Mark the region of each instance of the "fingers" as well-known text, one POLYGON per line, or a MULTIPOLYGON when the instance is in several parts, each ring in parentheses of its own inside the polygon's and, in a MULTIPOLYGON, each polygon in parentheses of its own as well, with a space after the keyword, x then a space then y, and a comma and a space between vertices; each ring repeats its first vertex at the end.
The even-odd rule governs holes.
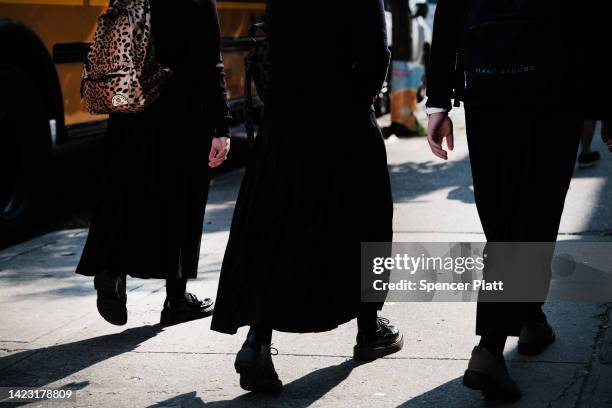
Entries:
POLYGON ((447 146, 450 151, 453 151, 454 149, 454 135, 452 121, 449 126, 450 126, 450 128, 448 133, 446 136, 446 140, 447 146))
POLYGON ((229 153, 230 147, 230 143, 229 139, 225 137, 221 138, 214 137, 212 141, 211 148, 209 155, 209 167, 214 168, 219 166, 226 160, 229 153))
POLYGON ((214 161, 218 153, 218 151, 214 144, 211 147, 210 152, 208 158, 209 162, 210 162, 214 161))
POLYGON ((448 160, 448 154, 443 148, 441 144, 435 141, 434 137, 430 134, 427 139, 431 150, 434 155, 444 160, 448 160))
POLYGON ((454 143, 453 126, 452 122, 448 117, 446 113, 434 113, 429 116, 428 129, 428 142, 431 150, 434 155, 444 160, 448 160, 448 153, 441 145, 445 138, 448 150, 452 151, 454 148, 454 143))
MULTIPOLYGON (((220 166, 227 158, 227 154, 214 149, 215 150, 216 150, 214 157, 211 159, 209 159, 209 167, 214 168, 220 166)), ((212 148, 211 150, 211 155, 212 153, 212 148)))

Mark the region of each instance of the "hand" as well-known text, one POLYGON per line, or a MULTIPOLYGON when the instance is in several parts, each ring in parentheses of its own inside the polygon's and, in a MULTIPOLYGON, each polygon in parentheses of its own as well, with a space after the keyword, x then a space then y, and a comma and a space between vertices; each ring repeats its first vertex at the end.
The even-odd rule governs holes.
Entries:
POLYGON ((454 147, 453 124, 447 113, 441 112, 443 113, 434 113, 430 115, 428 125, 428 134, 427 138, 430 148, 434 155, 442 159, 447 160, 448 158, 448 154, 446 150, 444 150, 442 144, 445 138, 448 150, 452 151, 454 147))
POLYGON ((213 137, 211 145, 211 149, 209 155, 209 164, 208 164, 210 168, 215 168, 219 166, 226 160, 229 153, 230 147, 230 139, 227 137, 213 137))

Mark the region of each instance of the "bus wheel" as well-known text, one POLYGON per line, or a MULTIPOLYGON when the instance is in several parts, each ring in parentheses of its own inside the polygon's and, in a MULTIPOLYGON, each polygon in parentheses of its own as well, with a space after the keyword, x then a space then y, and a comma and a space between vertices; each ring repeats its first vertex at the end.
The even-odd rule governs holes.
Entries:
POLYGON ((51 153, 51 145, 49 125, 41 96, 32 79, 24 70, 12 65, 0 64, 0 87, 3 91, 0 100, 0 245, 5 246, 26 238, 35 225, 47 174, 49 169, 51 153))

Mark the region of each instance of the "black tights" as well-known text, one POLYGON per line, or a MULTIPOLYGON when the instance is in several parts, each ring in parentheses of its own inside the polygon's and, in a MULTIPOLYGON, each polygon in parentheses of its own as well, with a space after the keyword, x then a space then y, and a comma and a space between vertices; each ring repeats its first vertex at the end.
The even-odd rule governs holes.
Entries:
POLYGON ((187 280, 186 278, 177 278, 173 279, 166 279, 166 293, 168 299, 182 299, 185 297, 187 280))
POLYGON ((479 345, 480 346, 485 348, 493 354, 497 356, 502 356, 507 338, 507 336, 499 335, 483 335, 480 340, 479 345))
POLYGON ((361 303, 360 308, 357 319, 358 329, 359 332, 368 333, 373 333, 377 331, 379 327, 378 322, 378 304, 374 303, 361 303))
MULTIPOLYGON (((358 330, 361 332, 372 333, 377 331, 378 327, 378 305, 374 303, 362 303, 357 318, 358 330)), ((265 345, 270 345, 272 337, 272 329, 259 326, 251 326, 244 343, 242 347, 252 347, 256 348, 265 345)))

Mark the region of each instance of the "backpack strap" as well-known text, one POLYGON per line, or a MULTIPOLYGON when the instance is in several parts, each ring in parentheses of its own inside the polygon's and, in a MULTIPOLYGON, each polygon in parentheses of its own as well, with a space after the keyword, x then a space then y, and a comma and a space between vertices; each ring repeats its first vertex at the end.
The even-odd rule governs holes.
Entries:
MULTIPOLYGON (((245 128, 247 135, 249 146, 253 149, 255 141, 255 127, 253 119, 253 105, 254 105, 252 92, 253 82, 253 53, 251 52, 245 59, 245 86, 244 91, 245 97, 244 112, 245 128)), ((252 25, 247 32, 253 44, 253 48, 257 47, 257 34, 260 30, 265 33, 265 25, 263 21, 252 25)))

